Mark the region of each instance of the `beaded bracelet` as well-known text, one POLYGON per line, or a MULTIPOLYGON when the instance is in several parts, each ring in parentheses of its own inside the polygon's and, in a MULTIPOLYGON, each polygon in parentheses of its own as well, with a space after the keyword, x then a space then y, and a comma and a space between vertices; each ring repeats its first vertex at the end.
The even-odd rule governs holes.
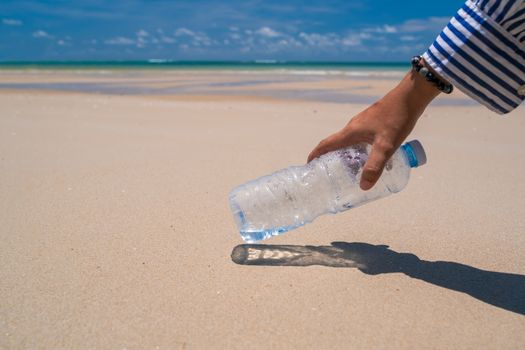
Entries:
POLYGON ((435 85, 437 88, 439 90, 446 94, 452 93, 453 89, 453 85, 448 83, 444 82, 437 77, 426 67, 421 63, 422 57, 420 56, 414 56, 411 61, 413 69, 426 79, 429 82, 435 85))

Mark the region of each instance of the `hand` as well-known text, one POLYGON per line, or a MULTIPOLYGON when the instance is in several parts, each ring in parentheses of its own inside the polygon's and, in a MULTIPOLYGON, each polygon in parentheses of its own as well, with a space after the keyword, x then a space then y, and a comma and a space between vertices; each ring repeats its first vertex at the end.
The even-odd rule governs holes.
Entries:
POLYGON ((364 190, 368 190, 373 187, 379 178, 387 161, 400 146, 413 129, 419 117, 431 101, 439 95, 439 90, 418 74, 412 71, 405 76, 398 86, 377 102, 351 119, 349 123, 341 130, 329 136, 320 142, 308 156, 308 162, 326 153, 355 144, 364 142, 373 145, 369 157, 363 169, 360 186, 364 190))

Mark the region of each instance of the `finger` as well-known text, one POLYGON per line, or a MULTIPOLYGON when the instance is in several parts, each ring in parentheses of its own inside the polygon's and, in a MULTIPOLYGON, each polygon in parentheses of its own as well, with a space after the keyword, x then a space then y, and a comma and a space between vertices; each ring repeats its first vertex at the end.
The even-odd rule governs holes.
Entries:
POLYGON ((334 134, 326 139, 322 140, 314 150, 309 154, 307 162, 309 162, 314 159, 319 157, 322 155, 337 149, 344 147, 344 140, 340 135, 334 134))
POLYGON ((324 154, 337 150, 358 142, 355 133, 349 133, 345 135, 341 133, 336 133, 325 139, 320 142, 309 155, 306 162, 309 162, 316 158, 320 157, 324 154))
POLYGON ((361 189, 365 190, 365 191, 370 189, 375 185, 382 173, 386 163, 389 157, 389 148, 380 146, 374 143, 368 159, 363 169, 360 185, 361 189))

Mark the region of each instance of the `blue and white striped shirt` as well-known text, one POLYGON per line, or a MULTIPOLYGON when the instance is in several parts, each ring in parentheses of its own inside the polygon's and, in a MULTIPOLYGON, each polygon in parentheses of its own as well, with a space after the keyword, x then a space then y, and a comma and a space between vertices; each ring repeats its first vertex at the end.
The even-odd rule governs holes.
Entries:
POLYGON ((521 104, 525 97, 525 0, 467 0, 465 4, 451 20, 428 50, 424 53, 423 57, 434 70, 462 91, 497 113, 503 114, 511 111, 521 104))

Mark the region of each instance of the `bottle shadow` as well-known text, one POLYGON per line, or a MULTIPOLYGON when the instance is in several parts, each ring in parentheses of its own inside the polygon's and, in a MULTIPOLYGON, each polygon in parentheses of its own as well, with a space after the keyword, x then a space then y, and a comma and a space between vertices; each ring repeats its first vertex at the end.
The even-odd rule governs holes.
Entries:
POLYGON ((525 315, 525 275, 482 270, 474 267, 454 262, 440 261, 427 261, 419 259, 416 255, 408 253, 401 253, 391 250, 387 245, 375 245, 363 243, 332 242, 330 246, 263 245, 259 244, 245 244, 236 246, 232 251, 231 258, 236 264, 245 265, 284 266, 305 266, 318 265, 345 268, 356 268, 367 275, 375 275, 387 273, 402 273, 408 276, 445 288, 464 293, 491 305, 520 314, 525 315))

